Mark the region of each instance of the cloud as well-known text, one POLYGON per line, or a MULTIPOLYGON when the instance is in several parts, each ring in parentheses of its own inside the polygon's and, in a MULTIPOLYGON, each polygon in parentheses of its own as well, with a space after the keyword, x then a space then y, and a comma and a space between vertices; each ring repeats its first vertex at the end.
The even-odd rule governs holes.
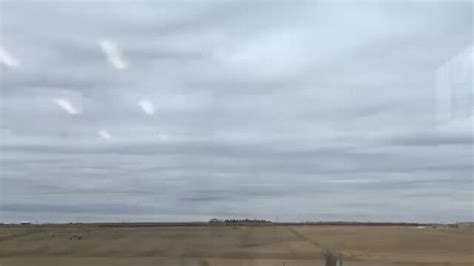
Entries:
POLYGON ((18 59, 16 58, 4 48, 2 47, 0 47, 0 63, 4 64, 6 66, 11 68, 15 68, 20 66, 20 63, 18 59))
POLYGON ((117 44, 109 40, 99 40, 99 45, 106 57, 109 63, 115 68, 119 70, 124 70, 128 68, 128 63, 123 56, 121 51, 117 44))
POLYGON ((474 98, 473 75, 474 53, 474 46, 466 48, 466 49, 439 67, 436 73, 437 103, 437 115, 438 123, 442 125, 457 120, 465 118, 469 118, 474 110, 474 98))
POLYGON ((112 138, 111 134, 106 130, 105 129, 101 129, 97 131, 97 134, 103 139, 107 141, 110 141, 112 138))
POLYGON ((148 115, 153 115, 155 113, 155 109, 153 104, 150 100, 144 99, 143 99, 139 101, 138 104, 144 113, 148 115))
MULTIPOLYGON (((300 4, 207 1, 197 4, 154 3, 146 0, 138 3, 99 2, 91 9, 90 2, 78 1, 65 5, 10 1, 3 4, 1 32, 3 46, 12 48, 8 55, 21 63, 21 71, 13 71, 7 66, 0 76, 0 103, 3 139, 0 144, 1 183, 8 188, 1 195, 9 210, 0 219, 17 221, 24 217, 40 218, 34 207, 40 207, 43 219, 68 222, 71 216, 65 209, 76 205, 74 211, 97 220, 106 220, 110 215, 123 213, 125 218, 146 220, 177 219, 197 220, 220 215, 267 217, 291 220, 346 219, 404 220, 457 221, 471 219, 472 203, 472 120, 467 100, 446 113, 464 111, 439 125, 436 115, 443 107, 437 102, 437 85, 448 85, 443 103, 450 104, 468 95, 466 71, 457 72, 456 54, 466 55, 466 47, 472 47, 472 2, 363 4, 359 5, 305 2, 300 4), (92 206, 102 206, 104 193, 115 203, 144 211, 137 214, 112 207, 104 215, 92 206), (456 83, 436 83, 441 73, 442 78, 456 83), (57 106, 67 114, 76 116, 59 115, 57 106), (149 204, 161 206, 149 210, 149 204)), ((468 57, 464 55, 460 62, 463 67, 468 57)))
POLYGON ((158 139, 161 141, 168 141, 170 138, 170 136, 166 134, 161 133, 157 135, 158 139))
POLYGON ((70 100, 63 98, 56 98, 52 100, 65 111, 70 114, 72 115, 76 115, 80 113, 80 110, 76 108, 70 100))
POLYGON ((467 146, 472 145, 473 141, 473 137, 472 132, 469 131, 469 125, 465 124, 463 128, 455 132, 451 131, 435 131, 408 133, 386 139, 387 143, 395 145, 418 146, 423 146, 432 147, 440 145, 450 145, 467 146))

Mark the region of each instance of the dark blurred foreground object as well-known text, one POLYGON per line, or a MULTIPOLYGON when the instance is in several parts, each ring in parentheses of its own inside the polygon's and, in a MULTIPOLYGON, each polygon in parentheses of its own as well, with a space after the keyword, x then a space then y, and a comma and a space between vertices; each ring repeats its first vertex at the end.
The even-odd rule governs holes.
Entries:
POLYGON ((322 251, 326 261, 326 266, 343 266, 343 262, 342 255, 338 254, 335 253, 328 250, 322 251))

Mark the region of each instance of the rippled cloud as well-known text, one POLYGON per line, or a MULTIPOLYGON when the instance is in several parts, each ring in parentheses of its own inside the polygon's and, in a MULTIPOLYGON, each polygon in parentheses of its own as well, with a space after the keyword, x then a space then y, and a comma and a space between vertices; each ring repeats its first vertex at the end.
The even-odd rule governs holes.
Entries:
POLYGON ((86 1, 72 1, 62 4, 27 1, 2 1, 0 99, 1 121, 0 222, 29 220, 69 222, 77 217, 82 221, 161 220, 205 220, 211 218, 260 218, 298 221, 313 220, 431 221, 440 222, 472 220, 472 120, 472 22, 472 3, 468 1, 433 3, 426 1, 349 4, 328 2, 288 4, 283 2, 240 3, 208 1, 198 3, 141 1, 137 3, 104 1, 93 5, 86 1))

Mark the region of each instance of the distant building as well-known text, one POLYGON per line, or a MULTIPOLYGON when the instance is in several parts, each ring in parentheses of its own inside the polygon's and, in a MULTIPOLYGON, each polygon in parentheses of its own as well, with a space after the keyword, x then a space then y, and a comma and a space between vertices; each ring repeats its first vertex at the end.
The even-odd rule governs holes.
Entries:
POLYGON ((209 220, 209 223, 222 223, 222 221, 216 218, 213 218, 209 220))
POLYGON ((457 223, 458 227, 461 228, 474 228, 474 222, 460 222, 462 223, 457 223))

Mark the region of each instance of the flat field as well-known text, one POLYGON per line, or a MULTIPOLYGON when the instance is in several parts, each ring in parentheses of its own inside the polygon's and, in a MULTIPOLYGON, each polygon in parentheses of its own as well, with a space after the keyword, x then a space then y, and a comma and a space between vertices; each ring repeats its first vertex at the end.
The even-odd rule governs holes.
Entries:
POLYGON ((41 266, 90 265, 141 265, 198 266, 213 265, 258 266, 283 265, 287 266, 326 265, 322 251, 328 250, 343 255, 343 266, 377 265, 381 266, 396 265, 400 266, 415 265, 474 265, 474 230, 467 228, 419 228, 408 226, 279 226, 270 225, 246 226, 222 225, 134 227, 100 227, 96 225, 66 225, 62 226, 46 226, 4 227, 0 228, 0 266, 37 265, 41 266))

